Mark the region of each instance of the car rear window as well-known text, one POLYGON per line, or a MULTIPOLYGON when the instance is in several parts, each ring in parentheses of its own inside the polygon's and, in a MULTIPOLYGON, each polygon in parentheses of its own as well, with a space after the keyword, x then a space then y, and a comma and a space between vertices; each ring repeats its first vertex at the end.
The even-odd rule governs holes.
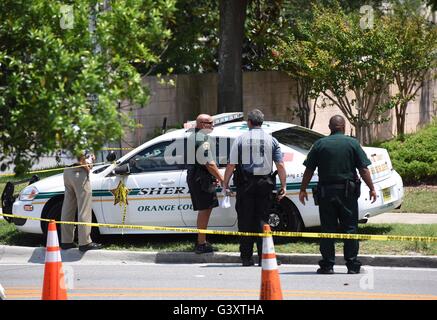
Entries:
POLYGON ((274 137, 282 144, 292 148, 300 148, 306 150, 310 150, 311 146, 319 139, 324 136, 321 134, 303 127, 297 127, 292 127, 277 131, 272 133, 273 138, 274 137))

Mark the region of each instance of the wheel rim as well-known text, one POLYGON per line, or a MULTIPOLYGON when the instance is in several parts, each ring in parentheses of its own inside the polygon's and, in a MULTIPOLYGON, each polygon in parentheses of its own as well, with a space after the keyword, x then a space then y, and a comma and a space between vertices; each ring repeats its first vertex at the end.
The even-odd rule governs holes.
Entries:
POLYGON ((273 231, 289 231, 293 232, 297 231, 300 227, 299 218, 298 214, 295 213, 291 207, 289 210, 285 210, 284 207, 288 208, 288 204, 281 205, 280 203, 275 202, 272 207, 269 211, 268 218, 268 223, 271 227, 273 231))
POLYGON ((275 203, 271 209, 270 208, 268 219, 268 223, 271 227, 273 231, 288 231, 288 227, 290 222, 289 219, 288 215, 279 204, 280 203, 275 203))

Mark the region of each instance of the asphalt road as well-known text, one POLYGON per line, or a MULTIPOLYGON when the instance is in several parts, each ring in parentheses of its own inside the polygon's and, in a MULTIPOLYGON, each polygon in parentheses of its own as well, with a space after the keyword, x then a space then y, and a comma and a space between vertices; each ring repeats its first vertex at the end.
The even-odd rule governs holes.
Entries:
MULTIPOLYGON (((260 293, 261 267, 242 267, 238 264, 167 264, 139 263, 135 264, 111 263, 83 265, 74 263, 63 263, 69 300, 116 300, 120 299, 171 300, 257 300, 260 293)), ((335 275, 319 275, 315 273, 317 265, 280 265, 279 269, 281 285, 284 299, 293 300, 437 300, 437 269, 415 268, 397 268, 364 266, 365 274, 347 275, 345 266, 336 266, 335 275)), ((6 290, 7 299, 40 299, 43 279, 44 264, 0 264, 0 282, 6 290)))

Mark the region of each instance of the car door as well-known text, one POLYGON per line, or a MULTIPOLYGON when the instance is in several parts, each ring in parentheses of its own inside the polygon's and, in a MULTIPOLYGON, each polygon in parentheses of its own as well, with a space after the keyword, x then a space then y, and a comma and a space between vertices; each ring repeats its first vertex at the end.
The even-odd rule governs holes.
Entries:
MULTIPOLYGON (((231 227, 235 225, 237 221, 237 217, 235 209, 235 197, 231 197, 231 208, 226 208, 217 207, 212 210, 208 225, 210 227, 231 227)), ((224 175, 225 168, 229 158, 230 145, 231 141, 227 138, 221 138, 217 137, 215 141, 216 146, 211 148, 216 151, 214 157, 221 173, 224 175)), ((180 197, 180 202, 179 206, 184 224, 188 227, 195 227, 197 223, 197 216, 198 212, 193 210, 190 194, 189 193, 185 195, 181 194, 180 197)), ((181 174, 180 185, 183 190, 189 190, 186 180, 187 172, 186 167, 181 174)), ((217 187, 219 201, 223 199, 220 187, 217 187)), ((188 154, 187 145, 185 141, 185 149, 184 154, 188 154)))
POLYGON ((146 148, 122 163, 118 167, 128 164, 130 169, 129 173, 125 175, 117 175, 112 173, 107 176, 102 184, 102 189, 111 192, 110 196, 102 200, 102 210, 105 214, 105 222, 110 223, 121 224, 125 206, 114 203, 115 198, 113 193, 121 181, 129 189, 128 202, 126 209, 125 224, 161 226, 184 226, 178 207, 179 201, 179 194, 182 192, 179 186, 182 170, 181 165, 176 163, 170 164, 166 161, 164 156, 166 148, 175 141, 165 141, 146 148))

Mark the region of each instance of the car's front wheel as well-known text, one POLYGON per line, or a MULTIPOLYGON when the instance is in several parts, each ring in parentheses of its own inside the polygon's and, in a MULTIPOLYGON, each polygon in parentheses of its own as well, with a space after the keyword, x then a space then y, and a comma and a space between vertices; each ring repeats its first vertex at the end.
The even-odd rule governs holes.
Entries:
MULTIPOLYGON (((61 220, 62 204, 64 203, 61 201, 57 201, 49 208, 45 217, 47 219, 59 221, 61 220)), ((44 243, 46 243, 48 230, 48 222, 42 220, 41 225, 44 239, 44 243)), ((56 224, 59 241, 60 244, 61 242, 61 226, 60 224, 56 224)))
MULTIPOLYGON (((60 200, 53 203, 51 207, 47 210, 46 219, 61 221, 61 215, 63 202, 61 198, 60 200)), ((91 232, 91 237, 92 241, 99 240, 100 234, 98 227, 92 227, 91 232)), ((46 243, 48 227, 48 222, 42 221, 41 224, 44 239, 44 243, 46 243)), ((62 239, 61 234, 61 224, 56 224, 59 242, 60 244, 62 239)), ((74 238, 76 242, 78 238, 78 229, 76 226, 75 230, 75 234, 74 238)), ((93 213, 92 218, 92 223, 96 223, 97 221, 93 213)), ((77 211, 75 217, 75 221, 77 221, 77 211)))
POLYGON ((287 198, 283 198, 280 202, 276 201, 273 201, 273 204, 269 211, 268 218, 268 222, 271 227, 272 231, 298 232, 300 232, 304 229, 304 225, 298 210, 291 200, 287 198))

